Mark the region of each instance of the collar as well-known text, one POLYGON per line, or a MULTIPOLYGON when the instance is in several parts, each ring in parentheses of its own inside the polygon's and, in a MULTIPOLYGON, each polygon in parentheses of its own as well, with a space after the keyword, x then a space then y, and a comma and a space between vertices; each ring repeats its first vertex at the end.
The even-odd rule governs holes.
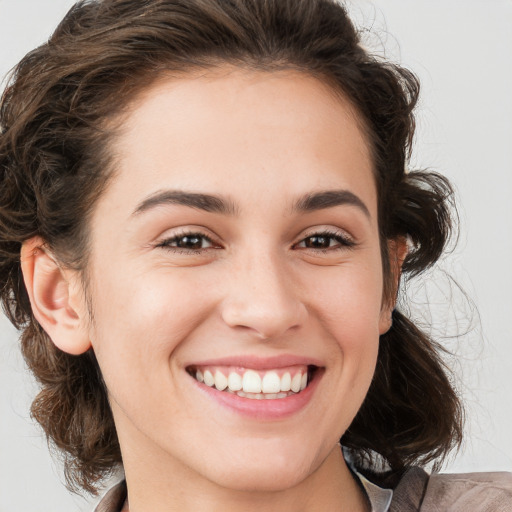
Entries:
POLYGON ((380 487, 370 481, 356 470, 351 468, 354 475, 359 481, 368 498, 371 505, 371 512, 388 512, 393 496, 393 491, 390 489, 380 487))

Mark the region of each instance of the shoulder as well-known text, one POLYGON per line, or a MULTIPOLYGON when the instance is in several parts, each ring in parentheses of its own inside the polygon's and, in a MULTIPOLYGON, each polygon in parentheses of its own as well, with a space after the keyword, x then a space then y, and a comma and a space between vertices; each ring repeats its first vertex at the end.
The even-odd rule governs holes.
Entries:
POLYGON ((453 504, 451 510, 465 512, 471 510, 475 512, 486 511, 506 512, 512 511, 512 473, 468 473, 466 474, 435 474, 430 476, 423 503, 425 510, 441 510, 435 507, 437 503, 453 504))
POLYGON ((415 510, 422 512, 439 512, 443 511, 458 512, 512 512, 512 473, 478 473, 456 474, 435 474, 429 475, 420 468, 410 468, 403 476, 395 489, 391 512, 402 512, 415 510))

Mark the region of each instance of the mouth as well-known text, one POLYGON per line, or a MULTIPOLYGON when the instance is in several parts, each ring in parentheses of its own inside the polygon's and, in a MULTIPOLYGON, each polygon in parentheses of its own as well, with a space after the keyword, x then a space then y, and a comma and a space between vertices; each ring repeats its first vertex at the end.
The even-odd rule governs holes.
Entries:
POLYGON ((187 371, 195 380, 204 385, 223 393, 232 394, 242 398, 257 400, 279 400, 298 395, 308 388, 320 368, 314 365, 296 365, 288 367, 262 370, 237 366, 214 366, 187 366, 187 371))

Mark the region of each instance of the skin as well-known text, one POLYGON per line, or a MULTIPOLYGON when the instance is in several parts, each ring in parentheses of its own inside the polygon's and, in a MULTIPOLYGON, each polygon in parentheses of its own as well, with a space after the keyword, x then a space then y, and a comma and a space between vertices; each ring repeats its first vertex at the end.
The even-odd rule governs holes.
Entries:
POLYGON ((159 81, 133 103, 112 149, 117 156, 116 175, 95 207, 91 223, 91 251, 87 302, 77 274, 59 267, 37 238, 24 245, 22 266, 36 316, 59 348, 75 354, 93 348, 105 379, 120 440, 129 493, 132 512, 182 510, 364 511, 370 508, 346 466, 337 443, 362 404, 375 370, 379 336, 390 328, 391 305, 383 303, 383 279, 378 230, 377 197, 368 145, 351 105, 315 78, 296 72, 267 72, 225 68, 203 74, 159 81), (259 419, 238 414, 202 393, 186 369, 191 363, 228 356, 272 357, 287 354, 317 360, 322 372, 311 400, 295 414, 275 420, 259 419), (232 207, 230 212, 212 212, 172 202, 153 204, 147 199, 168 189, 220 196, 232 207), (347 190, 365 206, 347 203, 308 211, 293 208, 306 194, 347 190), (199 248, 173 247, 184 233, 201 234, 199 248), (327 232, 321 245, 315 245, 313 236, 327 232))

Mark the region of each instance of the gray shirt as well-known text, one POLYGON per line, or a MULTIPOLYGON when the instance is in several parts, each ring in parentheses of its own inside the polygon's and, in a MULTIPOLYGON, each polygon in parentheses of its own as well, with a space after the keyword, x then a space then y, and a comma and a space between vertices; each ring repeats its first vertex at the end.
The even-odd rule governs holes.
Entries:
MULTIPOLYGON (((512 512, 512 473, 506 473, 434 474, 430 475, 420 468, 412 467, 406 471, 396 487, 392 490, 379 487, 356 472, 357 476, 366 492, 372 507, 372 512, 512 512)), ((122 481, 108 491, 97 506, 94 512, 128 512, 126 484, 122 481)))

